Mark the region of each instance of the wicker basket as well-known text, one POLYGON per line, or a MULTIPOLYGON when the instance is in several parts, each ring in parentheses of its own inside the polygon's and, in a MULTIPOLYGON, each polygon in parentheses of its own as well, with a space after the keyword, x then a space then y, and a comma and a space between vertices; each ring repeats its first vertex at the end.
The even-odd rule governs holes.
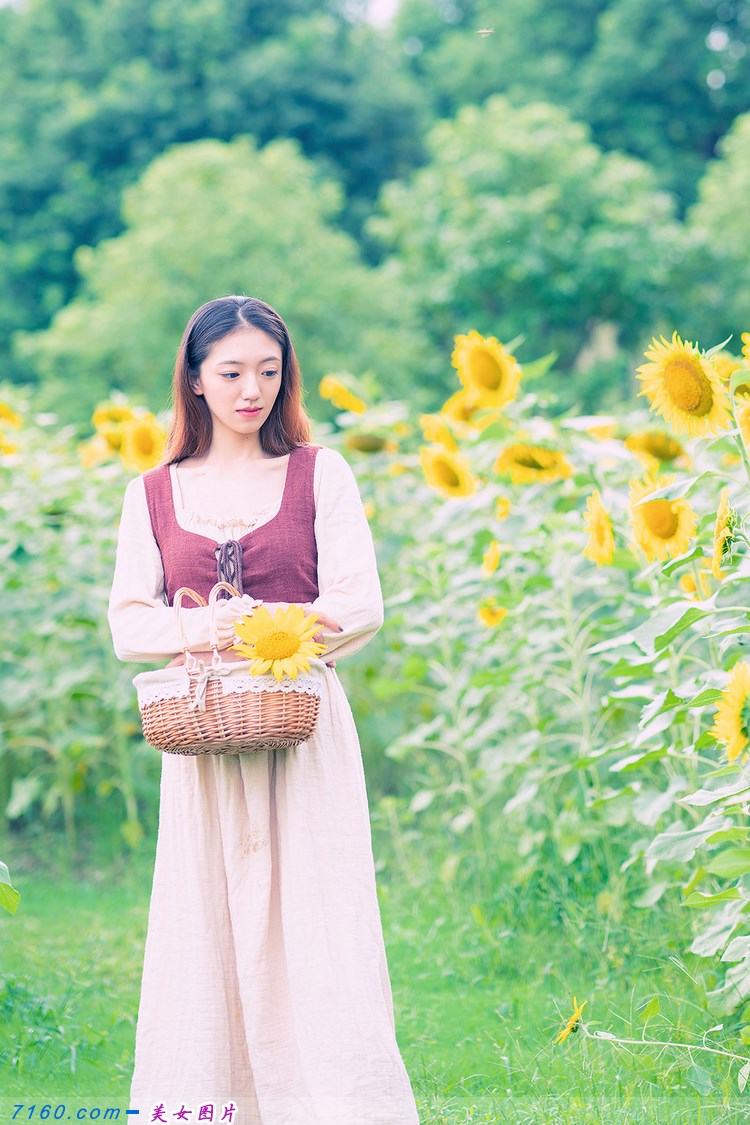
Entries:
POLYGON ((163 752, 188 755, 205 754, 234 754, 251 751, 293 747, 309 738, 316 726, 326 665, 319 659, 310 657, 310 672, 298 673, 296 680, 285 675, 280 682, 273 675, 251 675, 246 662, 223 662, 217 647, 215 612, 218 595, 223 589, 237 597, 239 592, 230 583, 220 582, 209 593, 211 646, 214 654, 209 663, 195 657, 188 649, 181 618, 182 600, 188 596, 201 606, 207 605, 202 597, 184 586, 176 592, 174 603, 186 664, 138 674, 134 679, 145 739, 163 752))

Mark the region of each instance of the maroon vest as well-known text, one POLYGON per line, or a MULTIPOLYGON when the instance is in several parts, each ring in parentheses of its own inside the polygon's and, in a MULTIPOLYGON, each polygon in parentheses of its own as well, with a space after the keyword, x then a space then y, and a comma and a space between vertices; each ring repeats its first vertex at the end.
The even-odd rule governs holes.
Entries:
POLYGON ((153 534, 161 553, 168 604, 172 605, 175 592, 182 586, 190 587, 207 599, 212 586, 219 580, 229 581, 242 592, 265 601, 312 602, 318 597, 317 564, 317 546, 314 528, 315 513, 314 480, 315 459, 320 446, 297 446, 290 451, 281 507, 273 518, 238 539, 219 544, 217 540, 183 529, 176 520, 169 465, 163 465, 144 473, 143 478, 153 534))

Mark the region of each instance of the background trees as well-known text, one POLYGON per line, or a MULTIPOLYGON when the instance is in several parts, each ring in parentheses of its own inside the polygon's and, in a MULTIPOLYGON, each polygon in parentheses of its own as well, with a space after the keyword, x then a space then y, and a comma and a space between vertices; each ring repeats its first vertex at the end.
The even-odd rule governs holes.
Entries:
POLYGON ((497 95, 480 107, 464 106, 453 121, 439 123, 427 138, 431 160, 407 183, 394 183, 383 189, 382 216, 372 219, 371 227, 394 252, 394 271, 416 294, 424 324, 436 346, 447 349, 454 333, 472 328, 510 340, 521 332, 535 351, 557 350, 564 368, 573 362, 597 322, 614 323, 625 345, 638 340, 644 323, 659 321, 664 289, 681 242, 671 195, 657 189, 654 175, 646 164, 618 153, 607 153, 591 142, 586 126, 572 120, 565 110, 541 103, 518 108, 497 95))
MULTIPOLYGON (((446 383, 445 365, 424 342, 444 348, 453 330, 475 326, 507 337, 542 335, 533 352, 549 346, 559 351, 568 386, 594 404, 603 379, 583 371, 581 351, 590 356, 604 325, 618 371, 630 372, 637 350, 652 332, 674 324, 711 342, 745 329, 746 302, 726 299, 713 271, 741 271, 743 245, 717 185, 742 159, 719 144, 750 106, 748 48, 750 0, 688 0, 677 6, 643 0, 403 0, 393 23, 379 30, 367 23, 363 2, 283 0, 272 7, 252 0, 31 0, 0 8, 0 373, 21 383, 71 377, 91 387, 126 377, 116 324, 140 325, 142 369, 132 386, 159 384, 189 293, 172 313, 171 284, 151 262, 145 189, 122 204, 126 189, 148 180, 148 167, 173 147, 251 136, 258 152, 282 137, 298 142, 287 168, 306 158, 299 189, 283 180, 309 224, 297 221, 281 199, 267 226, 290 223, 301 260, 314 261, 323 223, 330 237, 338 227, 351 241, 335 243, 359 278, 339 310, 347 326, 337 349, 323 327, 308 336, 311 375, 342 362, 371 365, 379 348, 378 377, 405 379, 426 402, 446 383), (123 292, 132 293, 132 271, 151 276, 151 316, 164 316, 157 348, 153 318, 142 324, 143 301, 124 307, 114 273, 105 285, 103 264, 138 244, 137 268, 126 264, 123 292), (337 201, 320 209, 319 183, 339 184, 337 201), (95 305, 97 340, 95 350, 82 326, 95 305), (119 251, 82 252, 126 234, 119 251), (398 337, 399 363, 375 337, 398 337), (378 297, 347 299, 360 290, 378 297), (318 201, 304 201, 303 183, 318 201)), ((201 260, 221 263, 190 291, 213 294, 228 275, 242 291, 276 272, 259 247, 277 253, 273 235, 264 230, 248 258, 238 259, 231 241, 220 254, 200 241, 224 189, 193 159, 190 222, 171 222, 169 190, 164 190, 158 219, 201 260)), ((276 282, 268 285, 305 328, 321 313, 276 282)), ((307 284, 336 300, 337 286, 305 265, 307 284)), ((242 227, 240 198, 229 209, 242 227)), ((214 149, 197 147, 206 161, 214 149)))
POLYGON ((376 368, 384 386, 396 391, 403 367, 415 369, 428 348, 410 313, 414 295, 399 282, 363 265, 355 241, 334 225, 343 198, 338 184, 325 180, 291 140, 275 140, 260 150, 249 137, 227 143, 209 140, 174 147, 150 165, 139 181, 126 190, 123 209, 124 233, 93 248, 80 248, 76 260, 83 281, 78 296, 55 316, 49 330, 24 337, 19 348, 45 380, 45 401, 64 415, 92 409, 112 385, 159 408, 165 405, 177 343, 193 308, 219 294, 248 291, 284 310, 311 392, 326 370, 376 368))

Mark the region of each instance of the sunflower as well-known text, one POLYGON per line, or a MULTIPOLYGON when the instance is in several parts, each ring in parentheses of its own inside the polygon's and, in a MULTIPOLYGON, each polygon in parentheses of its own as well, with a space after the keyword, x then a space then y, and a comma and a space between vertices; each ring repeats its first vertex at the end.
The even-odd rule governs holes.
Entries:
POLYGON ((420 425, 424 436, 425 441, 441 445, 447 449, 456 452, 458 448, 457 442, 443 416, 431 414, 422 414, 419 418, 420 425))
POLYGON ((122 441, 119 452, 125 466, 140 472, 144 472, 158 464, 163 454, 166 436, 162 428, 151 413, 145 413, 124 422, 122 428, 122 441))
POLYGON ((94 412, 91 421, 98 435, 104 438, 110 450, 118 453, 121 449, 124 423, 134 421, 138 416, 129 406, 114 402, 107 402, 98 406, 94 412))
POLYGON ((714 532, 712 562, 712 573, 715 578, 720 580, 722 578, 721 565, 725 557, 731 557, 734 531, 739 521, 737 511, 730 506, 727 498, 729 489, 725 487, 721 492, 714 532))
POLYGON ((599 566, 603 564, 611 564, 614 553, 614 540, 610 518, 602 503, 598 489, 595 489, 587 499, 587 509, 584 515, 586 528, 589 533, 589 540, 583 551, 584 555, 599 566))
POLYGON ((737 405, 735 409, 735 420, 740 431, 740 435, 746 451, 750 454, 750 400, 745 400, 737 405))
POLYGON ((672 462, 685 454, 685 449, 683 445, 665 431, 657 430, 643 430, 634 432, 624 439, 625 446, 644 461, 647 469, 656 469, 659 463, 672 462))
POLYGON ((372 453, 381 451, 386 448, 386 437, 370 432, 348 432, 343 442, 347 448, 353 449, 361 452, 372 453))
POLYGON ((588 1000, 584 1000, 579 1007, 576 997, 574 995, 574 1010, 573 1015, 569 1018, 565 1027, 559 1032, 553 1043, 558 1043, 562 1042, 572 1033, 576 1033, 581 1018, 582 1012, 588 1000))
POLYGON ((482 568, 483 575, 488 577, 497 570, 499 563, 501 552, 501 546, 499 542, 493 539, 483 555, 482 568))
POLYGON ((507 447, 497 458, 494 465, 495 471, 502 473, 509 473, 513 483, 532 483, 543 480, 552 480, 566 478, 572 475, 573 470, 563 452, 524 443, 514 443, 507 447))
POLYGON ((746 749, 750 732, 750 665, 745 661, 738 661, 732 668, 727 685, 717 706, 713 726, 709 732, 717 741, 725 744, 729 763, 732 764, 746 749))
POLYGON ((389 476, 397 477, 407 471, 407 466, 402 462, 397 462, 393 461, 387 467, 387 472, 389 476))
POLYGON ((260 605, 234 625, 234 631, 240 642, 231 647, 250 659, 250 673, 258 676, 269 671, 280 682, 284 673, 295 681, 299 671, 310 671, 309 657, 316 657, 325 651, 328 646, 312 640, 313 635, 321 628, 316 614, 305 615, 304 607, 296 603, 279 606, 272 616, 267 607, 260 605))
POLYGON ((97 433, 89 441, 80 443, 78 447, 79 460, 84 468, 91 468, 107 460, 111 455, 112 449, 109 443, 103 434, 97 433))
POLYGON ((475 401, 471 399, 466 389, 462 387, 447 399, 441 408, 440 413, 455 421, 463 423, 469 426, 473 426, 475 416, 479 408, 475 401))
POLYGON ((487 598, 480 605, 477 614, 478 618, 489 628, 495 627, 502 622, 508 612, 506 608, 499 605, 495 598, 487 598))
POLYGON ((726 351, 721 351, 712 355, 711 360, 719 375, 723 382, 728 382, 733 372, 742 366, 742 360, 738 358, 726 351))
POLYGON ((13 454, 18 452, 18 446, 8 441, 0 431, 0 455, 3 456, 13 454))
POLYGON ((0 424, 7 424, 16 429, 21 428, 22 424, 22 420, 19 414, 10 407, 7 403, 0 401, 0 424))
POLYGON ((655 337, 645 355, 649 362, 637 368, 637 376, 644 384, 638 395, 646 395, 651 403, 651 409, 659 411, 676 431, 696 435, 718 432, 731 426, 728 392, 712 363, 691 342, 683 342, 675 330, 671 343, 662 336, 658 342, 655 337))
POLYGON ((692 574, 687 573, 680 577, 679 582, 679 586, 688 594, 698 598, 698 588, 695 579, 692 574))
POLYGON ((339 378, 333 375, 325 375, 319 385, 318 390, 321 397, 330 401, 337 409, 357 413, 364 413, 367 409, 366 403, 347 388, 339 378))
POLYGON ((672 499, 660 498, 635 505, 637 501, 673 481, 674 474, 659 479, 647 473, 643 481, 630 481, 630 517, 635 539, 649 560, 656 558, 662 560, 669 556, 673 557, 686 551, 697 526, 697 516, 688 502, 682 498, 672 499))
POLYGON ((460 380, 472 399, 478 404, 497 407, 503 406, 515 398, 521 378, 521 369, 514 356, 510 355, 494 336, 484 337, 473 329, 466 335, 455 335, 454 340, 455 346, 451 359, 453 366, 457 369, 460 380))
POLYGON ((589 425, 585 427, 585 432, 596 440, 601 441, 609 440, 615 436, 618 426, 617 421, 589 425))
POLYGON ((741 333, 743 359, 746 365, 750 365, 750 332, 741 333))
POLYGON ((451 497, 467 496, 475 491, 477 483, 468 461, 462 454, 434 446, 421 446, 420 451, 420 462, 428 484, 446 496, 451 497))
POLYGON ((502 520, 508 517, 511 507, 511 501, 506 497, 498 497, 495 506, 495 514, 497 519, 502 520))

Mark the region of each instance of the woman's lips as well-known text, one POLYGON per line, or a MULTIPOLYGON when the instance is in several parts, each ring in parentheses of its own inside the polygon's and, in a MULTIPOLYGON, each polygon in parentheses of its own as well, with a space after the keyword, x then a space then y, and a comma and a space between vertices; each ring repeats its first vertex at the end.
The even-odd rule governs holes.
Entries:
POLYGON ((262 408, 255 409, 242 409, 237 412, 243 415, 250 417, 255 416, 260 413, 262 408))

